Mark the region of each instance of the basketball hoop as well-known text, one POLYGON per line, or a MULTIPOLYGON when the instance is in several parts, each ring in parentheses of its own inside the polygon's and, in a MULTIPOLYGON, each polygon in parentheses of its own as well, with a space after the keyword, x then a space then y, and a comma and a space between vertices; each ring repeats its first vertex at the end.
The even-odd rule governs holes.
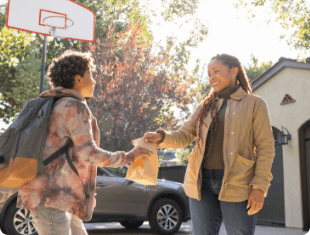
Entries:
POLYGON ((45 74, 46 64, 47 40, 48 36, 56 37, 56 39, 68 39, 89 42, 94 42, 95 38, 96 14, 91 10, 77 2, 72 0, 20 0, 9 0, 6 12, 6 25, 8 28, 12 28, 32 33, 44 35, 41 74, 40 94, 42 93, 45 74), (70 19, 66 17, 70 15, 70 19))
POLYGON ((74 24, 74 23, 71 19, 64 16, 49 16, 43 19, 43 23, 48 27, 50 28, 49 34, 50 33, 52 37, 62 38, 64 37, 58 36, 57 37, 56 31, 66 30, 68 28, 73 26, 74 24))

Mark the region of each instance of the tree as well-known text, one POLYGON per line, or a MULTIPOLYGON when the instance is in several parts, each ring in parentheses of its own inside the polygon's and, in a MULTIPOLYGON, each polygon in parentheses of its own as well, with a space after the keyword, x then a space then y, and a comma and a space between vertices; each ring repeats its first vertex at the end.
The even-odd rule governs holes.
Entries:
POLYGON ((21 109, 28 99, 36 97, 39 93, 40 76, 41 62, 36 51, 36 47, 35 42, 32 42, 29 33, 21 32, 16 32, 16 30, 10 29, 3 27, 0 32, 0 84, 1 82, 0 91, 0 117, 7 123, 9 123, 10 118, 15 116, 21 109))
MULTIPOLYGON (((112 23, 114 30, 114 35, 116 38, 116 33, 126 29, 129 24, 135 24, 139 21, 139 27, 142 32, 141 37, 141 41, 149 43, 153 42, 152 33, 149 28, 151 21, 149 11, 146 11, 140 0, 99 0, 95 1, 91 0, 77 0, 75 1, 89 8, 95 12, 96 18, 96 40, 104 41, 107 32, 105 31, 112 23)), ((176 69, 180 63, 185 65, 188 61, 190 55, 189 48, 195 46, 205 38, 207 34, 207 29, 202 23, 196 20, 195 23, 195 29, 189 34, 189 39, 184 42, 174 46, 173 50, 175 51, 176 55, 175 59, 171 63, 175 64, 176 69)), ((162 1, 163 5, 161 16, 166 20, 172 21, 177 18, 184 17, 188 15, 192 16, 197 8, 197 0, 193 1, 175 0, 166 0, 162 1)), ((46 65, 45 72, 51 63, 52 59, 58 56, 68 49, 72 49, 80 51, 88 51, 88 44, 84 42, 69 40, 60 40, 56 38, 48 40, 47 51, 46 65)), ((0 104, 0 120, 5 112, 6 122, 19 111, 21 106, 28 100, 30 94, 23 92, 24 98, 14 96, 18 93, 11 92, 10 102, 5 102, 5 109, 0 104), (8 111, 10 105, 14 105, 17 99, 21 99, 18 105, 8 111)), ((32 46, 30 51, 37 54, 35 62, 41 65, 43 37, 37 34, 34 39, 27 33, 27 40, 33 41, 32 46)), ((14 44, 15 52, 23 54, 22 58, 26 58, 26 54, 25 50, 29 51, 27 47, 23 48, 23 37, 19 38, 14 35, 24 35, 21 31, 12 30, 13 38, 17 39, 12 43, 14 44), (17 49, 20 44, 21 48, 17 49), (18 38, 21 42, 17 42, 18 38)), ((0 6, 0 29, 5 28, 7 0, 4 0, 0 6)), ((1 71, 0 79, 12 79, 12 74, 16 74, 18 68, 16 63, 13 70, 6 69, 1 71)), ((8 89, 12 91, 20 89, 20 85, 17 83, 8 82, 8 89)), ((35 79, 28 84, 36 84, 41 78, 34 76, 27 76, 31 79, 35 79)), ((10 53, 5 56, 6 61, 10 61, 15 57, 13 53, 10 53)), ((168 38, 168 44, 173 44, 174 38, 168 38)), ((28 74, 25 65, 23 74, 28 74)), ((146 2, 151 2, 151 0, 146 0, 146 2)), ((116 48, 114 52, 119 52, 116 48)), ((23 60, 18 60, 19 64, 23 60)), ((7 95, 2 94, 4 98, 7 95)), ((37 85, 32 86, 37 88, 37 85)), ((8 43, 9 46, 13 45, 8 43)))
MULTIPOLYGON (((287 37, 287 43, 293 46, 297 49, 304 53, 304 55, 301 54, 304 58, 310 48, 310 37, 309 33, 310 29, 310 6, 309 1, 303 0, 240 0, 236 7, 245 7, 249 9, 249 12, 251 12, 253 8, 262 7, 271 7, 273 12, 277 15, 277 20, 281 25, 285 29, 292 29, 294 30, 292 34, 288 36, 282 34, 281 38, 287 37)), ((253 18, 256 15, 252 14, 253 18)))
POLYGON ((259 66, 258 64, 258 60, 252 53, 251 58, 252 63, 247 66, 244 67, 246 73, 250 81, 254 80, 255 79, 263 73, 272 66, 272 61, 264 62, 262 62, 259 66))
MULTIPOLYGON (((2 85, 0 89, 1 100, 0 101, 0 117, 4 122, 9 123, 19 112, 25 103, 30 99, 39 95, 41 63, 41 59, 43 55, 43 39, 41 35, 36 34, 36 40, 34 40, 31 34, 11 29, 5 28, 7 1, 4 1, 0 6, 0 64, 1 68, 0 75, 0 81, 2 85)), ((142 15, 136 0, 132 1, 127 0, 119 1, 114 0, 104 1, 101 0, 96 2, 88 0, 77 0, 77 2, 93 10, 96 14, 96 38, 100 38, 104 37, 104 30, 109 22, 113 22, 117 31, 121 31, 130 22, 136 22, 138 18, 142 23, 140 24, 144 34, 144 40, 149 41, 152 39, 147 24, 147 18, 142 15), (127 19, 123 22, 119 20, 122 17, 127 19)), ((48 48, 46 57, 46 71, 53 58, 57 57, 68 49, 73 49, 81 51, 88 51, 87 43, 73 40, 60 40, 55 38, 48 41, 48 48)), ((44 90, 50 88, 45 78, 44 90)))
POLYGON ((175 59, 171 52, 172 44, 162 47, 158 46, 154 48, 151 43, 143 41, 143 37, 142 30, 138 24, 134 25, 127 25, 126 31, 117 33, 115 38, 114 31, 115 29, 111 27, 106 30, 106 37, 102 40, 90 45, 90 49, 95 59, 96 69, 94 76, 97 84, 95 89, 94 96, 89 102, 90 107, 93 113, 99 122, 102 138, 101 147, 110 151, 121 150, 127 151, 132 147, 131 140, 142 136, 147 131, 153 131, 160 127, 166 128, 175 126, 178 122, 173 115, 172 105, 177 104, 180 109, 187 113, 187 104, 191 104, 192 96, 191 90, 187 88, 196 81, 197 77, 191 74, 187 71, 182 63, 179 64, 175 63, 175 59), (156 50, 156 54, 152 51, 156 50))
POLYGON ((6 5, 2 5, 2 7, 0 4, 0 29, 5 26, 6 20, 6 14, 4 13, 6 10, 6 5))

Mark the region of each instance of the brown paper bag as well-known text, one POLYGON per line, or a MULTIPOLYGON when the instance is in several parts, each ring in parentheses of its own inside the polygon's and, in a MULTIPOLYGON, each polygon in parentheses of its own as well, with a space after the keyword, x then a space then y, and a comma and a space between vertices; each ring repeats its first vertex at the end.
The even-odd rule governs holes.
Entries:
POLYGON ((147 149, 153 152, 152 156, 144 156, 140 158, 131 164, 127 171, 126 179, 136 182, 143 185, 156 185, 157 181, 158 169, 158 159, 156 149, 156 143, 147 143, 144 141, 144 137, 140 138, 132 141, 134 146, 139 146, 147 149))

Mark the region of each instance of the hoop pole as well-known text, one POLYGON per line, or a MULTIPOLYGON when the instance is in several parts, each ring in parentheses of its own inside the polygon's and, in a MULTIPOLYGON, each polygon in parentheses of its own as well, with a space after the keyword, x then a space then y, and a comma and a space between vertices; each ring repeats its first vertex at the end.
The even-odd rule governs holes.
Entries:
POLYGON ((47 36, 44 36, 43 49, 42 67, 41 68, 41 77, 40 92, 41 94, 43 91, 44 80, 45 72, 46 56, 47 46, 47 36))

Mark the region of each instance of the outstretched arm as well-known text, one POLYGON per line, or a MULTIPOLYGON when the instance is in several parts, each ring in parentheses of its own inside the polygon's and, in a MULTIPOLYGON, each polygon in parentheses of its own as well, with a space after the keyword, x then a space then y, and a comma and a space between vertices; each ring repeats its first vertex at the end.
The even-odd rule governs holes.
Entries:
POLYGON ((187 121, 176 131, 170 131, 159 130, 155 132, 149 132, 144 135, 145 138, 147 142, 158 143, 157 147, 160 148, 181 148, 186 147, 193 142, 196 137, 197 137, 196 128, 196 123, 199 110, 201 106, 200 104, 194 111, 193 113, 187 121))
POLYGON ((88 107, 84 102, 74 99, 69 99, 66 104, 64 110, 63 114, 66 121, 66 125, 74 144, 75 148, 75 153, 85 161, 86 163, 104 166, 115 167, 113 168, 122 167, 128 163, 132 163, 136 159, 145 155, 151 156, 151 151, 145 149, 140 147, 133 148, 130 152, 126 153, 123 151, 112 152, 104 150, 98 147, 94 139, 93 132, 93 126, 97 127, 96 123, 92 123, 92 121, 95 122, 88 107))

